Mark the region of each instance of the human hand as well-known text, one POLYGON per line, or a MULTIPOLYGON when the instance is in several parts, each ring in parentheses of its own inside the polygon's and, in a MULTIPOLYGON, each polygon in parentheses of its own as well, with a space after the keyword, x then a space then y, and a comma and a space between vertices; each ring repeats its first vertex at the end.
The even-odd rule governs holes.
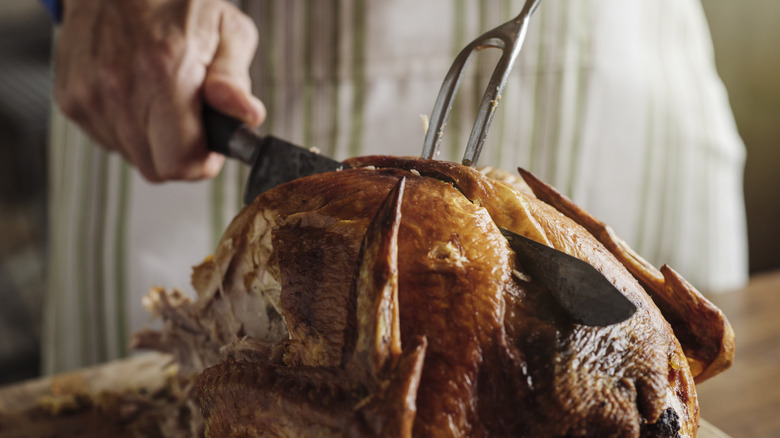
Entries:
POLYGON ((55 99, 62 110, 104 148, 121 153, 149 181, 205 179, 217 175, 225 158, 206 149, 201 117, 203 99, 215 109, 242 120, 251 126, 259 125, 265 119, 265 107, 252 93, 248 69, 257 47, 257 30, 250 18, 225 0, 64 0, 64 16, 56 53, 55 99))

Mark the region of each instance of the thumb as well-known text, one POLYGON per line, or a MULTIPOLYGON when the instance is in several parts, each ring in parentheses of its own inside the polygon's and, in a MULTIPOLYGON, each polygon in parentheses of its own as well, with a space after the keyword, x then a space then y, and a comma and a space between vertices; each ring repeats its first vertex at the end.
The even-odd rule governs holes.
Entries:
POLYGON ((251 126, 256 126, 262 123, 265 118, 266 111, 264 106, 259 99, 252 95, 249 68, 256 50, 258 38, 256 26, 250 18, 235 8, 228 7, 223 9, 219 22, 219 42, 213 59, 207 69, 203 85, 204 100, 215 109, 241 120, 251 126))

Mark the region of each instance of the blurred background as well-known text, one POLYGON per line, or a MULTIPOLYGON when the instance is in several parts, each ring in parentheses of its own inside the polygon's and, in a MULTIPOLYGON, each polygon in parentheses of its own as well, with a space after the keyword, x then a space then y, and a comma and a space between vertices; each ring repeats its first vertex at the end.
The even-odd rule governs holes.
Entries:
POLYGON ((702 0, 709 23, 715 50, 715 56, 717 69, 727 88, 739 131, 746 145, 747 155, 745 174, 745 190, 750 252, 750 268, 753 273, 780 268, 780 160, 780 52, 776 43, 780 40, 780 2, 773 0, 744 0, 738 1, 702 0))
POLYGON ((0 384, 36 376, 39 370, 39 341, 46 254, 46 172, 45 149, 50 101, 51 79, 49 60, 52 27, 49 18, 36 0, 0 0, 0 384))
MULTIPOLYGON (((0 0, 0 385, 37 376, 39 371, 38 343, 46 265, 46 140, 51 88, 50 52, 52 28, 48 17, 36 0, 0 0)), ((712 33, 717 67, 728 90, 738 127, 747 147, 747 160, 745 172, 745 191, 749 238, 751 273, 757 273, 780 268, 780 153, 780 58, 776 42, 780 40, 780 2, 773 0, 744 0, 737 2, 718 0, 702 0, 712 33)))

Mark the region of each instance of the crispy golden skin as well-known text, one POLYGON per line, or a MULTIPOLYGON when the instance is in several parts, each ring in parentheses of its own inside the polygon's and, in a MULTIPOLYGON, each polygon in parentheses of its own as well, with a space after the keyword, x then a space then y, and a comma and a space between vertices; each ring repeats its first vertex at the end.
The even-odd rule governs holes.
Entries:
MULTIPOLYGON (((386 157, 361 157, 348 163, 359 168, 301 178, 265 193, 238 215, 226 232, 215 256, 197 267, 192 279, 199 295, 198 302, 172 303, 165 293, 156 290, 153 307, 167 319, 168 329, 157 335, 144 334, 138 339, 179 354, 187 372, 201 372, 197 387, 208 433, 212 436, 552 436, 696 436, 698 409, 690 362, 712 373, 728 354, 686 356, 671 326, 652 298, 610 250, 576 221, 533 196, 454 163, 386 157), (629 320, 607 327, 589 327, 573 324, 544 287, 526 274, 498 229, 507 228, 585 260, 599 270, 639 308, 629 320)), ((686 343, 702 332, 690 331, 686 343)), ((672 302, 678 316, 688 315, 672 302)), ((707 323, 697 322, 686 325, 704 327, 707 323)))

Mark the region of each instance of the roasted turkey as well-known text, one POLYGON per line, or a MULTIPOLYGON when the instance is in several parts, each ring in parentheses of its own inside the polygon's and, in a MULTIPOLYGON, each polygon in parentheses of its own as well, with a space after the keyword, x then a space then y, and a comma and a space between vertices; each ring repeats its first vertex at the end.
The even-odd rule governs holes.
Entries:
POLYGON ((166 321, 164 330, 138 333, 135 345, 175 353, 183 375, 195 378, 192 394, 200 405, 206 436, 355 436, 675 437, 696 437, 699 415, 695 384, 729 367, 733 356, 733 333, 723 314, 670 268, 655 269, 630 250, 611 230, 526 171, 513 185, 461 165, 441 161, 376 156, 350 159, 345 170, 301 178, 262 194, 232 221, 214 254, 194 269, 192 281, 198 295, 194 302, 177 292, 153 288, 145 304, 166 321), (576 324, 516 258, 500 229, 508 229, 586 261, 600 271, 638 308, 632 318, 603 328, 576 324))

